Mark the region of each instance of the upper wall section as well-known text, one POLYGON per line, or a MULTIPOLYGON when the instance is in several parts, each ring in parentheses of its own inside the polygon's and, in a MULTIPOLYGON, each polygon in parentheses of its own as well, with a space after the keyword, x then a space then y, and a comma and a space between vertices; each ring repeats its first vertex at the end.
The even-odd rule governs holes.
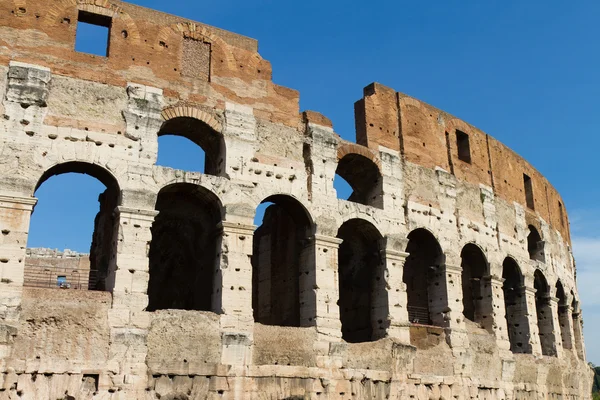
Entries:
POLYGON ((381 146, 400 151, 404 160, 430 169, 441 168, 455 175, 458 179, 474 184, 482 184, 493 188, 496 195, 508 201, 521 204, 526 211, 526 215, 533 217, 536 213, 561 233, 565 240, 570 241, 567 215, 561 197, 551 184, 533 167, 516 153, 495 139, 469 124, 443 111, 377 83, 373 83, 365 88, 363 98, 355 103, 355 115, 357 138, 357 143, 376 150, 381 146))
POLYGON ((6 65, 11 60, 46 66, 55 74, 123 87, 130 82, 161 88, 172 103, 195 103, 222 110, 226 101, 252 106, 257 117, 295 127, 298 123, 298 95, 296 91, 273 84, 271 65, 258 54, 257 42, 253 39, 163 13, 115 0, 6 0, 0 2, 0 63, 6 65), (74 51, 79 18, 85 21, 109 26, 108 57, 102 57, 74 51))

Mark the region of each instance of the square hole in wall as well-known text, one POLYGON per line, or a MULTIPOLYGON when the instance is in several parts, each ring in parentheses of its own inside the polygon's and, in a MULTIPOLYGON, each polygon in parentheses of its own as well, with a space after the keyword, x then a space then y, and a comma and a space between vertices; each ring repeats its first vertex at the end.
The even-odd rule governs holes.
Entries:
POLYGON ((75 51, 106 57, 109 55, 110 33, 112 18, 103 15, 95 14, 83 11, 79 11, 77 25, 75 45, 75 51))
POLYGON ((535 208, 532 180, 531 179, 528 175, 524 174, 523 175, 524 186, 526 198, 526 204, 529 209, 534 210, 535 208))
POLYGON ((464 162, 471 163, 471 157, 469 137, 466 133, 456 129, 456 134, 458 153, 458 158, 464 162))

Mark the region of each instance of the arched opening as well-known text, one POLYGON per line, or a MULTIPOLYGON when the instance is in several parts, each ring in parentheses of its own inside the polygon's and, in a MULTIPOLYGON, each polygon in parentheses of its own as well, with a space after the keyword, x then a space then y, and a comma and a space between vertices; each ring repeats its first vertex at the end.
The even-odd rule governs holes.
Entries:
POLYGON ((342 179, 342 182, 339 178, 334 181, 334 185, 338 194, 338 198, 344 198, 350 201, 379 208, 383 208, 382 186, 382 177, 378 166, 370 159, 360 154, 350 153, 340 159, 336 171, 336 175, 342 179), (351 189, 350 196, 346 196, 348 185, 351 189))
POLYGON ((310 302, 301 301, 302 293, 307 296, 309 274, 314 275, 314 258, 312 246, 313 223, 304 206, 293 198, 285 195, 273 195, 264 200, 261 204, 267 204, 267 208, 259 207, 264 210, 262 222, 254 233, 252 262, 253 272, 253 291, 252 296, 254 316, 255 321, 267 325, 290 326, 301 326, 302 307, 310 307, 310 302))
POLYGON ((216 131, 207 124, 198 119, 189 117, 177 117, 164 122, 158 133, 159 138, 168 136, 164 139, 159 139, 159 152, 158 159, 163 166, 173 167, 187 166, 192 170, 211 175, 221 175, 225 169, 225 144, 222 134, 216 131), (200 147, 202 151, 188 148, 193 143, 200 147), (178 136, 189 140, 175 139, 170 136, 178 136), (160 144, 166 144, 167 148, 161 148, 160 144), (201 167, 204 160, 204 168, 201 167))
POLYGON ((549 286, 546 279, 540 270, 536 270, 534 274, 535 302, 538 328, 542 354, 545 355, 552 356, 556 355, 556 347, 554 334, 552 309, 550 303, 550 296, 549 286))
POLYGON ((528 250, 530 259, 535 260, 542 262, 545 262, 544 246, 544 242, 541 237, 537 229, 533 226, 529 224, 529 233, 527 237, 528 250))
POLYGON ((346 222, 339 228, 337 238, 344 240, 340 245, 338 255, 339 295, 339 305, 342 328, 342 338, 348 342, 366 342, 385 336, 385 326, 381 326, 383 321, 380 315, 387 316, 387 297, 378 283, 382 281, 382 262, 380 252, 381 234, 372 224, 364 220, 353 219, 346 222))
POLYGON ((569 306, 564 289, 562 284, 559 279, 556 284, 556 296, 558 299, 558 314, 562 340, 563 348, 568 349, 572 348, 571 328, 571 323, 569 315, 569 306))
POLYGON ((487 329, 492 329, 492 319, 490 318, 492 313, 491 298, 492 295, 490 282, 484 279, 489 273, 489 269, 487 261, 484 254, 477 245, 471 243, 464 246, 461 255, 463 302, 463 314, 467 320, 474 322, 487 329))
POLYGON ((527 307, 525 293, 525 288, 523 284, 523 277, 519 267, 515 260, 511 258, 506 258, 503 263, 503 271, 502 278, 504 279, 503 288, 505 308, 505 314, 510 344, 510 350, 514 353, 531 353, 530 335, 529 326, 527 318, 527 307))
POLYGON ((409 241, 405 252, 409 253, 404 266, 403 280, 407 287, 408 310, 409 320, 412 323, 441 326, 445 326, 443 314, 448 305, 444 272, 445 258, 439 243, 431 233, 425 229, 416 229, 408 235, 409 241))
POLYGON ((115 239, 118 228, 114 212, 120 201, 120 188, 115 178, 106 170, 96 165, 80 162, 70 162, 54 166, 45 172, 36 185, 35 194, 39 199, 32 215, 29 231, 24 281, 25 286, 62 288, 88 290, 112 290, 116 256, 116 246, 115 239))
POLYGON ((581 360, 585 359, 584 358, 584 352, 582 338, 582 330, 581 311, 579 305, 579 303, 576 299, 575 295, 573 291, 571 291, 572 301, 571 305, 572 309, 573 335, 574 333, 574 343, 577 357, 581 360))
POLYGON ((148 292, 149 302, 147 310, 152 311, 160 309, 175 309, 209 311, 215 311, 212 300, 215 293, 215 272, 219 264, 218 256, 220 243, 222 206, 218 197, 205 188, 191 184, 181 183, 165 187, 159 192, 156 205, 157 215, 151 229, 152 237, 149 253, 149 279, 148 292))

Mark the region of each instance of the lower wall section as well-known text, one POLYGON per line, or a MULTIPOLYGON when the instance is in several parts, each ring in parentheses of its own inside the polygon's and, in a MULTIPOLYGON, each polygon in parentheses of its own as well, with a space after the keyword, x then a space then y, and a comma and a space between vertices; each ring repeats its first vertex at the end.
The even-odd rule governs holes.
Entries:
POLYGON ((220 316, 206 312, 168 310, 149 313, 150 323, 145 339, 147 350, 145 357, 148 372, 142 376, 133 376, 131 371, 119 371, 110 345, 110 293, 47 289, 26 289, 23 294, 20 326, 4 327, 9 334, 10 353, 2 356, 0 375, 0 399, 142 399, 181 400, 201 399, 280 400, 323 399, 334 400, 393 399, 590 399, 591 369, 568 351, 562 358, 533 356, 499 351, 493 336, 481 328, 464 332, 470 345, 459 349, 450 347, 444 329, 411 326, 411 337, 417 347, 386 338, 375 342, 353 344, 320 341, 315 329, 267 326, 255 324, 253 333, 222 332, 220 316), (230 359, 243 361, 234 365, 225 363, 232 345, 247 356, 230 359))

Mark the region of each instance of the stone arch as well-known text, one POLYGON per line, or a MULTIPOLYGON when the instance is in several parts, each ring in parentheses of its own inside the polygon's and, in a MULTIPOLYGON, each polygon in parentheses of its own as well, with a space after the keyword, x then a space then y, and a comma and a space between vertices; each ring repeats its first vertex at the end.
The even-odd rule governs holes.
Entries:
POLYGON ((185 137, 200 147, 205 153, 205 162, 204 173, 211 175, 220 175, 225 171, 226 149, 224 138, 222 132, 222 126, 220 122, 206 111, 195 107, 179 105, 167 108, 161 113, 164 121, 158 132, 157 136, 170 135, 185 137))
POLYGON ((492 295, 490 282, 488 278, 490 274, 490 268, 486 257, 480 246, 474 243, 467 243, 463 248, 461 252, 461 256, 463 303, 463 314, 465 318, 480 325, 490 330, 492 329, 492 314, 493 308, 491 303, 492 295))
POLYGON ((542 262, 545 262, 544 246, 544 242, 539 232, 533 225, 529 225, 528 228, 529 232, 527 238, 527 247, 530 259, 535 260, 542 262))
POLYGON ((383 261, 380 251, 383 237, 376 227, 366 220, 355 218, 345 222, 340 227, 337 234, 337 238, 342 240, 338 253, 339 298, 338 302, 342 327, 342 338, 348 342, 366 342, 385 336, 386 327, 383 322, 386 318, 380 318, 388 315, 387 297, 386 293, 378 283, 383 280, 383 261))
POLYGON ((556 297, 558 300, 558 319, 560 327, 562 343, 564 349, 572 349, 571 324, 571 318, 569 314, 569 310, 570 306, 564 287, 560 279, 557 279, 556 286, 555 284, 556 297))
POLYGON ((70 173, 77 173, 91 176, 102 183, 107 188, 98 198, 99 210, 94 220, 94 227, 89 258, 90 262, 87 283, 88 289, 95 290, 112 290, 113 278, 116 268, 116 233, 118 222, 114 215, 114 211, 121 202, 121 190, 119 182, 115 176, 105 168, 93 163, 78 161, 68 161, 55 164, 46 169, 39 178, 33 190, 34 194, 46 181, 55 176, 70 173))
POLYGON ((79 173, 91 176, 97 179, 104 184, 107 188, 112 187, 118 192, 120 192, 120 185, 118 180, 114 174, 106 168, 97 164, 85 161, 66 161, 64 162, 56 163, 50 166, 45 170, 37 181, 33 191, 34 192, 47 180, 53 176, 60 175, 66 173, 79 173))
POLYGON ((310 286, 309 275, 314 275, 315 261, 314 255, 313 220, 305 206, 291 195, 275 194, 265 198, 261 203, 269 204, 265 210, 262 224, 256 230, 253 237, 252 273, 253 285, 252 299, 255 321, 266 325, 297 326, 308 323, 309 315, 314 316, 315 301, 304 301, 303 296, 309 296, 314 288, 310 286))
POLYGON ((409 233, 406 251, 409 255, 406 260, 404 266, 403 280, 407 287, 408 313, 410 322, 428 325, 446 326, 446 322, 443 314, 447 308, 447 302, 448 298, 445 281, 445 256, 438 241, 431 231, 425 228, 418 228, 409 233))
POLYGON ((381 162, 370 150, 358 145, 346 144, 338 149, 338 164, 336 170, 336 174, 342 178, 349 184, 353 192, 347 200, 358 203, 383 208, 383 199, 382 186, 383 182, 381 170, 381 162))
POLYGON ((552 356, 557 356, 554 332, 553 313, 551 305, 551 296, 550 287, 546 278, 541 270, 535 269, 534 276, 535 301, 537 321, 539 338, 543 355, 552 356))
POLYGON ((187 183, 178 183, 163 187, 158 194, 156 204, 157 215, 151 229, 152 237, 149 253, 148 311, 163 309, 176 309, 210 311, 218 311, 214 306, 213 298, 216 294, 215 273, 219 260, 220 237, 223 207, 219 198, 213 193, 204 187, 187 183))
POLYGON ((531 353, 532 349, 530 341, 530 335, 524 281, 524 277, 518 264, 515 259, 509 256, 503 262, 503 268, 502 277, 504 280, 503 289, 505 308, 505 315, 510 343, 510 350, 514 353, 531 353))

